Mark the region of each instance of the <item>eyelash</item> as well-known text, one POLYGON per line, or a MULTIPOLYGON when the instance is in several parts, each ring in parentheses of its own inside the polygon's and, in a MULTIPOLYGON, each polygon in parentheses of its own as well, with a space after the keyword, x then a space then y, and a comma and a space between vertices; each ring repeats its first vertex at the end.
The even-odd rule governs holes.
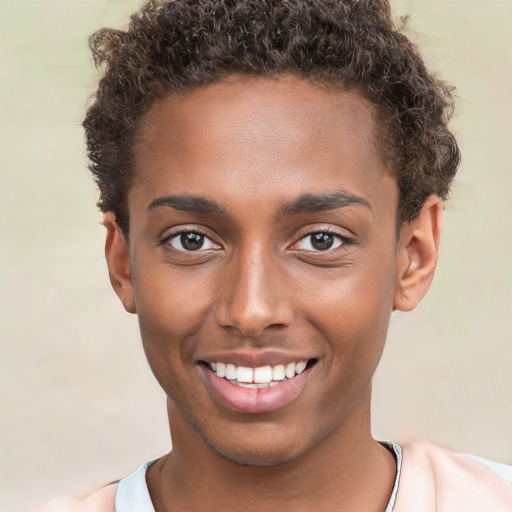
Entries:
MULTIPOLYGON (((204 238, 205 240, 209 240, 212 244, 220 245, 213 241, 211 235, 207 232, 197 228, 191 229, 182 229, 178 231, 172 233, 168 235, 161 240, 158 245, 163 246, 167 244, 171 245, 171 241, 178 238, 185 234, 193 234, 198 235, 204 238)), ((183 250, 177 249, 173 247, 174 250, 178 252, 189 253, 200 252, 200 248, 196 251, 190 250, 183 250)))
POLYGON ((343 250, 348 245, 352 244, 354 242, 351 238, 329 229, 320 229, 307 233, 298 240, 294 245, 311 237, 318 234, 330 235, 339 241, 339 245, 333 248, 329 247, 328 249, 324 250, 302 250, 305 252, 320 254, 324 253, 326 254, 330 254, 338 250, 343 250))
MULTIPOLYGON (((351 238, 329 229, 317 229, 319 230, 312 231, 301 236, 298 241, 294 243, 292 247, 309 238, 319 234, 329 235, 338 240, 339 244, 333 248, 330 247, 324 250, 297 249, 302 252, 309 253, 326 254, 330 254, 339 249, 342 250, 348 245, 352 244, 353 240, 351 238)), ((205 252, 201 251, 202 247, 198 248, 197 251, 185 249, 180 241, 180 243, 183 249, 172 247, 171 241, 185 234, 193 234, 201 236, 204 240, 208 240, 211 244, 218 245, 206 231, 196 228, 192 229, 182 229, 171 234, 170 234, 161 240, 158 245, 162 246, 167 244, 171 245, 172 249, 178 252, 184 253, 205 252)))

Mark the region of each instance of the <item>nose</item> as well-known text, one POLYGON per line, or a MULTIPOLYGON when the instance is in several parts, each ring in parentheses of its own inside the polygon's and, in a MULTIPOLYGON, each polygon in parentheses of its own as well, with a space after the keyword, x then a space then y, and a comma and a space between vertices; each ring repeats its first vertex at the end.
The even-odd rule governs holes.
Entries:
POLYGON ((231 262, 221 278, 219 293, 219 299, 216 309, 216 320, 219 325, 237 331, 239 335, 250 337, 256 337, 269 327, 283 327, 289 325, 293 317, 293 309, 289 299, 283 273, 271 259, 262 254, 253 252, 243 257, 243 255, 231 262))

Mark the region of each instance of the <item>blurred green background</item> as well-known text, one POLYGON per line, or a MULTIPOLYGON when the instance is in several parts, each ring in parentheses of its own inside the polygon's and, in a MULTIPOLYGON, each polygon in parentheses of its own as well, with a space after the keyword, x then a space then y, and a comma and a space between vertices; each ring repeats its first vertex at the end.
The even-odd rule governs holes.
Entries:
MULTIPOLYGON (((93 91, 96 77, 87 46, 87 36, 101 26, 124 26, 128 15, 140 5, 140 0, 0 0, 0 510, 19 512, 61 493, 79 493, 126 475, 143 462, 164 452, 170 445, 163 396, 145 363, 135 318, 125 313, 111 290, 103 258, 103 231, 95 205, 96 191, 87 173, 81 124, 87 96, 93 91)), ((458 109, 453 125, 463 152, 463 165, 446 212, 440 264, 431 292, 415 313, 394 315, 387 348, 374 385, 374 432, 377 437, 401 441, 422 435, 452 448, 512 464, 512 149, 512 2, 508 0, 398 0, 393 3, 397 14, 411 16, 411 36, 419 42, 431 66, 457 87, 458 109)))

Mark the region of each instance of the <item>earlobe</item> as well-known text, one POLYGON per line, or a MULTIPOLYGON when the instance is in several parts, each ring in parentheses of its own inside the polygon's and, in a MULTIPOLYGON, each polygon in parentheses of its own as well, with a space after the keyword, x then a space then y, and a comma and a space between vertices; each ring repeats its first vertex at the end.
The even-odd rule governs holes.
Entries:
POLYGON ((404 223, 401 229, 397 252, 397 273, 394 302, 394 308, 403 311, 410 311, 418 305, 426 293, 431 284, 437 263, 442 224, 442 201, 438 196, 432 195, 425 202, 418 216, 409 223, 404 223))
POLYGON ((115 220, 115 216, 113 212, 107 212, 104 216, 103 223, 107 231, 105 245, 105 255, 107 262, 110 280, 112 286, 122 303, 127 312, 136 313, 133 289, 130 259, 128 245, 122 232, 115 220))

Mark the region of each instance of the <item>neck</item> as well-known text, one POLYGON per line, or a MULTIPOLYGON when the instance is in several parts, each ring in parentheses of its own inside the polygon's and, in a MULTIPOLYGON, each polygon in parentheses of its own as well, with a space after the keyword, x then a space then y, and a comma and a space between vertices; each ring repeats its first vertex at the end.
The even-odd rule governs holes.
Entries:
POLYGON ((396 464, 390 452, 371 437, 370 428, 370 389, 368 395, 355 405, 350 414, 335 430, 311 449, 294 460, 276 466, 245 466, 229 460, 218 454, 205 443, 187 421, 173 403, 169 401, 169 413, 174 449, 150 468, 147 475, 148 487, 157 512, 166 512, 170 510, 199 510, 215 503, 215 509, 229 511, 243 508, 247 511, 279 509, 327 511, 335 509, 341 512, 383 511, 391 494, 396 470, 396 464))

